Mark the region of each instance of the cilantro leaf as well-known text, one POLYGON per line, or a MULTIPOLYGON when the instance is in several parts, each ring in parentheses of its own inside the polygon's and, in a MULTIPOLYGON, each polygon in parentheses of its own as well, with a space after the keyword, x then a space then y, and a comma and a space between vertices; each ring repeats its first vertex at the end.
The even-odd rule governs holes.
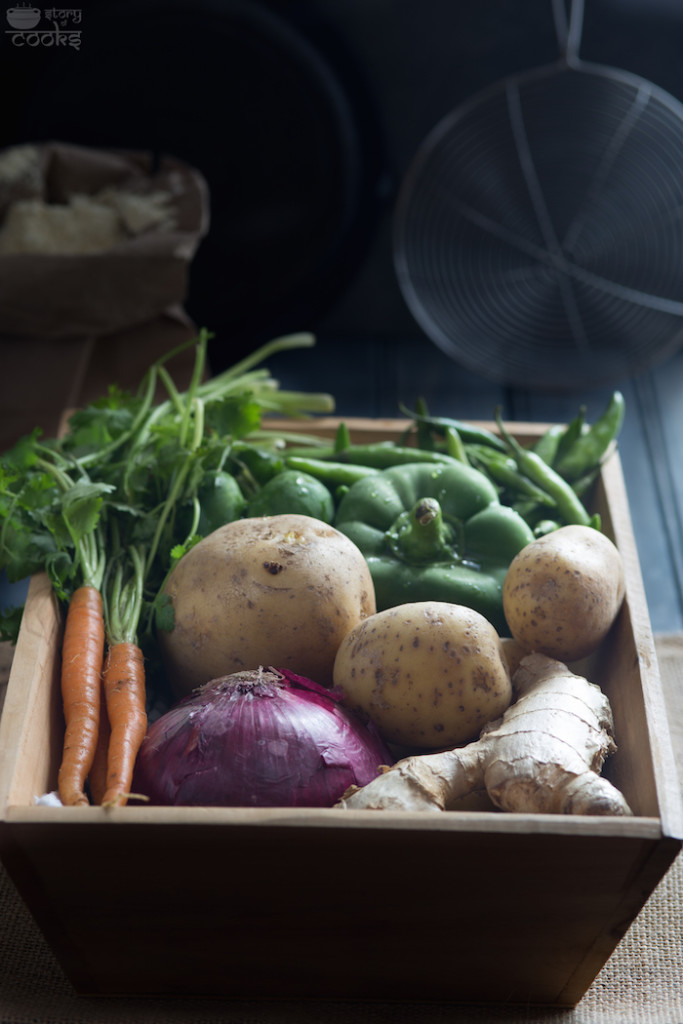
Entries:
POLYGON ((67 525, 71 536, 75 542, 92 533, 99 521, 104 495, 111 493, 114 489, 113 485, 101 483, 76 483, 64 494, 61 509, 62 515, 67 525))
POLYGON ((1 609, 0 607, 0 641, 10 642, 12 644, 16 644, 23 613, 23 605, 1 609))
POLYGON ((206 406, 206 425, 208 429, 221 437, 233 437, 242 438, 261 426, 262 407, 250 392, 244 395, 232 396, 206 406))
POLYGON ((0 568, 4 569, 10 583, 16 583, 42 570, 48 557, 56 551, 56 545, 53 537, 41 529, 33 530, 15 527, 10 523, 2 531, 2 545, 0 549, 0 568))

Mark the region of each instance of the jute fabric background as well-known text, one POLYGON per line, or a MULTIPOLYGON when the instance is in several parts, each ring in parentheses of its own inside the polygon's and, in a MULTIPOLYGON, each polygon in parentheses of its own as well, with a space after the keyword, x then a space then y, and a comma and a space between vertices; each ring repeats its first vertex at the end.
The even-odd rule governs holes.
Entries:
MULTIPOLYGON (((522 1024, 683 1024, 683 859, 679 856, 579 1005, 569 1010, 519 1006, 507 1007, 424 1002, 416 1003, 270 1002, 172 999, 164 1000, 97 999, 77 997, 5 873, 0 868, 0 1024, 212 1024, 467 1024, 476 1022, 522 1024)), ((679 775, 683 787, 683 636, 658 636, 657 645, 679 775)), ((0 651, 0 684, 7 666, 8 651, 0 651)), ((340 972, 349 965, 339 964, 340 972)))

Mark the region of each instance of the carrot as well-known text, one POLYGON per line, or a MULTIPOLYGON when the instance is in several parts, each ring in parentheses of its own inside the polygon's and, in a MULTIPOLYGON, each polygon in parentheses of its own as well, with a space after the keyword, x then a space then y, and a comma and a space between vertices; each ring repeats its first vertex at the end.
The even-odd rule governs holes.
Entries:
POLYGON ((84 791, 85 782, 92 764, 98 733, 100 713, 100 689, 105 640, 102 597, 98 588, 84 584, 74 591, 69 602, 62 648, 61 689, 66 727, 58 783, 59 796, 64 806, 88 805, 89 801, 84 791))
POLYGON ((101 803, 106 806, 125 806, 129 795, 135 761, 147 727, 144 657, 141 650, 134 642, 118 642, 110 645, 104 667, 103 678, 106 707, 111 730, 107 761, 106 788, 101 803))
POLYGON ((104 692, 104 684, 101 680, 100 695, 100 716, 98 736, 93 760, 88 779, 90 795, 92 802, 97 805, 101 804, 106 788, 107 762, 109 741, 111 730, 106 705, 106 698, 104 692))

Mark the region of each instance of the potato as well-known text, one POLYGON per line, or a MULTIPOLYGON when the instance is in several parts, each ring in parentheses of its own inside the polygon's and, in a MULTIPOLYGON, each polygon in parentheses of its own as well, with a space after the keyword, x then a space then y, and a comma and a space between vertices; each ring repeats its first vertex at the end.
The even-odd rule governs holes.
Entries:
POLYGON ((590 527, 573 525, 560 528, 530 543, 512 560, 503 585, 503 603, 506 619, 513 638, 529 653, 537 652, 566 663, 586 657, 599 647, 614 622, 623 602, 625 587, 623 563, 618 549, 606 535, 590 527))
POLYGON ((473 609, 446 602, 426 601, 398 605, 375 614, 353 628, 341 643, 334 665, 334 684, 344 692, 346 704, 370 717, 387 743, 429 750, 458 745, 477 738, 483 726, 503 713, 513 699, 510 676, 503 654, 500 637, 489 621, 473 609))
POLYGON ((164 665, 175 693, 179 696, 214 678, 263 665, 288 669, 324 685, 332 684, 333 664, 338 646, 348 631, 376 610, 374 588, 367 564, 359 549, 343 534, 319 520, 296 513, 241 519, 217 529, 188 551, 172 571, 164 589, 172 603, 176 625, 169 631, 159 630, 159 643, 164 665))

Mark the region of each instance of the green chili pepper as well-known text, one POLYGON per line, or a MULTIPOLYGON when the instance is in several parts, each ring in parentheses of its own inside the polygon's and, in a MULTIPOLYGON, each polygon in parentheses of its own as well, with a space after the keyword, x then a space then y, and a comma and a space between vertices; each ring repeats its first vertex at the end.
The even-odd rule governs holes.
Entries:
POLYGON ((310 458, 318 460, 338 460, 339 452, 334 445, 322 444, 309 446, 295 445, 286 448, 285 457, 291 457, 310 458))
POLYGON ((565 432, 566 428, 563 424, 552 424, 536 442, 532 448, 548 465, 553 466, 556 457, 561 439, 565 432))
POLYGON ((586 473, 578 479, 572 481, 572 487, 575 493, 582 499, 588 493, 595 482, 600 472, 599 465, 586 473))
POLYGON ((470 461, 467 454, 466 448, 458 431, 453 427, 448 427, 445 431, 445 450, 446 454, 466 464, 470 461))
POLYGON ((482 446, 469 446, 470 461, 479 469, 486 473, 494 482, 515 495, 533 499, 536 504, 553 505, 554 501, 549 495, 520 472, 514 458, 496 450, 482 446))
POLYGON ((347 423, 343 422, 339 424, 336 433, 333 448, 334 452, 340 452, 347 448, 351 445, 351 437, 347 423))
POLYGON ((610 445, 619 436, 625 413, 625 402, 622 392, 614 391, 603 413, 586 432, 581 433, 557 462, 556 467, 558 473, 569 481, 575 481, 600 464, 610 445))
POLYGON ((561 460, 572 447, 580 436, 586 427, 585 422, 585 408, 583 405, 577 414, 562 431, 553 462, 553 468, 561 460))
MULTIPOLYGON (((356 450, 363 450, 368 447, 372 449, 386 449, 390 451, 404 446, 392 440, 373 441, 370 445, 354 445, 350 443, 338 448, 336 441, 332 444, 325 444, 306 446, 296 446, 288 447, 285 454, 288 456, 326 460, 350 462, 354 461, 351 453, 356 450)), ((411 451, 415 452, 418 450, 412 447, 411 451)))
POLYGON ((391 442, 376 442, 363 445, 352 445, 340 452, 336 453, 337 460, 378 469, 384 469, 399 465, 418 462, 428 462, 436 464, 450 464, 456 461, 453 457, 445 453, 436 451, 427 451, 413 447, 397 445, 391 442))
POLYGON ((425 450, 407 445, 398 444, 392 441, 379 441, 366 444, 352 444, 338 451, 333 445, 319 448, 311 447, 298 447, 287 450, 287 458, 310 458, 382 469, 413 462, 451 463, 456 460, 444 451, 425 450))
POLYGON ((535 452, 520 445, 506 430, 503 424, 500 407, 496 411, 496 419, 503 439, 514 458, 520 471, 552 498, 561 517, 566 525, 592 525, 591 517, 570 485, 535 452))
POLYGON ((452 428, 456 430, 465 444, 475 443, 482 444, 504 451, 505 447, 497 436, 486 428, 467 423, 461 420, 444 417, 425 415, 416 410, 412 411, 401 404, 400 408, 403 414, 413 419, 418 427, 422 424, 429 426, 442 437, 446 428, 452 428))
POLYGON ((284 469, 281 473, 267 481, 261 489, 249 499, 246 512, 248 517, 275 515, 286 513, 306 515, 328 523, 332 522, 334 515, 334 501, 328 488, 319 480, 311 475, 292 469, 284 469))
POLYGON ((562 524, 554 520, 548 519, 541 519, 535 526, 533 531, 536 538, 543 536, 560 528, 562 524))
POLYGON ((423 450, 435 450, 435 446, 432 432, 429 423, 429 414, 427 404, 424 398, 421 397, 416 400, 416 414, 412 417, 415 422, 416 433, 417 437, 417 447, 423 450))
POLYGON ((454 459, 449 464, 421 463, 394 467, 355 483, 340 501, 334 525, 353 540, 365 556, 374 582, 378 610, 402 603, 426 600, 441 600, 466 605, 482 613, 501 633, 507 630, 502 605, 502 585, 512 558, 534 537, 530 528, 514 510, 499 503, 495 487, 480 471, 454 459))
POLYGON ((511 503, 511 507, 521 516, 531 529, 535 532, 538 525, 541 521, 548 520, 553 511, 557 513, 555 508, 551 509, 547 504, 540 504, 531 500, 519 500, 511 503))
POLYGON ((359 465, 351 463, 297 456, 285 456, 285 466, 289 469, 308 474, 320 480, 328 487, 334 487, 342 485, 350 486, 358 480, 366 477, 375 475, 382 471, 372 467, 359 465))

